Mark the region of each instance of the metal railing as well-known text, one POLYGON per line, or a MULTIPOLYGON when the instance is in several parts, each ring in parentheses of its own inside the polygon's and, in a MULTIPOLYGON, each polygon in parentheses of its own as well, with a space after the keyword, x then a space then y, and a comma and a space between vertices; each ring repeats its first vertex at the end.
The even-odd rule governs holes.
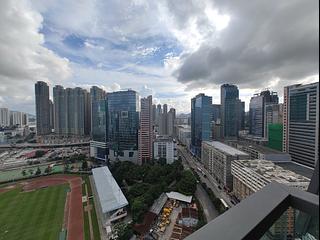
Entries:
POLYGON ((313 217, 319 217, 319 196, 315 194, 288 187, 279 183, 273 182, 258 192, 245 199, 237 205, 209 223, 205 226, 186 238, 186 240, 259 240, 289 207, 299 210, 313 217))

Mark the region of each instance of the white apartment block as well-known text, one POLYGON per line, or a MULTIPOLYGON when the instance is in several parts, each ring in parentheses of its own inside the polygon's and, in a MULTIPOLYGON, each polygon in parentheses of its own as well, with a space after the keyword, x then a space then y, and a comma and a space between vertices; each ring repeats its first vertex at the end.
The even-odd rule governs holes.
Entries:
POLYGON ((286 169, 277 165, 271 161, 257 159, 259 160, 240 160, 232 162, 233 188, 233 192, 238 199, 241 200, 260 190, 267 185, 272 182, 277 182, 291 187, 298 188, 306 191, 310 182, 310 179, 304 176, 298 174, 292 171, 286 169))
POLYGON ((177 161, 176 144, 176 143, 172 138, 164 136, 158 136, 153 145, 154 147, 153 151, 154 157, 154 159, 158 159, 156 160, 162 159, 166 159, 166 163, 168 164, 172 164, 176 159, 177 161))
POLYGON ((231 166, 231 162, 241 159, 250 159, 250 155, 230 146, 218 141, 203 141, 202 144, 201 160, 205 167, 209 172, 217 181, 220 185, 224 187, 228 190, 231 190, 233 185, 232 183, 231 166))
POLYGON ((27 114, 22 112, 16 111, 10 111, 10 125, 14 126, 15 125, 23 126, 28 125, 28 118, 27 114))

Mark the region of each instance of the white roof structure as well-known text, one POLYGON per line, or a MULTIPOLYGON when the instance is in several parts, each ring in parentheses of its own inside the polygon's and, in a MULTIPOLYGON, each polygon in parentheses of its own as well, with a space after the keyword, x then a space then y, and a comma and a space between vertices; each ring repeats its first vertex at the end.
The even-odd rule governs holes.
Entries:
POLYGON ((101 167, 99 168, 94 168, 92 171, 95 184, 98 194, 100 203, 102 210, 103 213, 107 213, 118 209, 124 207, 128 205, 128 202, 120 188, 115 180, 112 175, 108 167, 101 167))
POLYGON ((217 141, 205 141, 205 143, 219 150, 220 151, 233 156, 240 155, 248 155, 248 154, 235 148, 221 142, 217 141))
POLYGON ((169 199, 173 199, 184 202, 191 203, 192 201, 192 196, 187 196, 178 192, 168 192, 170 193, 166 193, 169 199))

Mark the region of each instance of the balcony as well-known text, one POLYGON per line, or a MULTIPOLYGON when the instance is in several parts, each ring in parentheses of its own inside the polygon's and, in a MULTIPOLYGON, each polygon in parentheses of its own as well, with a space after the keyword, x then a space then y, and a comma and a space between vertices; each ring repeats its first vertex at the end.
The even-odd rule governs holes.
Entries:
MULTIPOLYGON (((284 240, 295 239, 310 240, 319 239, 319 196, 315 194, 291 188, 281 184, 273 182, 258 192, 250 196, 228 211, 188 237, 186 240, 277 240, 284 240), (275 227, 287 212, 292 212, 293 222, 291 228, 285 224, 285 228, 273 235, 275 227)), ((318 176, 316 173, 314 179, 317 183, 315 187, 311 182, 309 189, 314 190, 313 192, 318 193, 318 176)))

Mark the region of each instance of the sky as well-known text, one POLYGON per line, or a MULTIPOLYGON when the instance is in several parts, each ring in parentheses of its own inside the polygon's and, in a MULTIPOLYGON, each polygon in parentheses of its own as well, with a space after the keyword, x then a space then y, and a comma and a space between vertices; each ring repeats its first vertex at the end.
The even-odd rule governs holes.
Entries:
POLYGON ((115 91, 129 88, 138 91, 141 96, 153 95, 155 103, 167 104, 176 108, 178 113, 186 113, 190 111, 190 99, 199 93, 204 93, 213 97, 213 103, 220 103, 220 85, 224 83, 239 85, 241 99, 246 102, 246 111, 252 95, 266 89, 277 91, 281 100, 283 93, 283 87, 292 84, 319 81, 319 0, 281 0, 256 1, 238 0, 233 1, 217 0, 76 0, 1 0, 0 16, 0 106, 35 114, 34 95, 34 83, 39 80, 46 81, 50 86, 52 99, 52 87, 58 84, 68 87, 79 86, 88 89, 93 85, 99 86, 108 91, 115 91))

